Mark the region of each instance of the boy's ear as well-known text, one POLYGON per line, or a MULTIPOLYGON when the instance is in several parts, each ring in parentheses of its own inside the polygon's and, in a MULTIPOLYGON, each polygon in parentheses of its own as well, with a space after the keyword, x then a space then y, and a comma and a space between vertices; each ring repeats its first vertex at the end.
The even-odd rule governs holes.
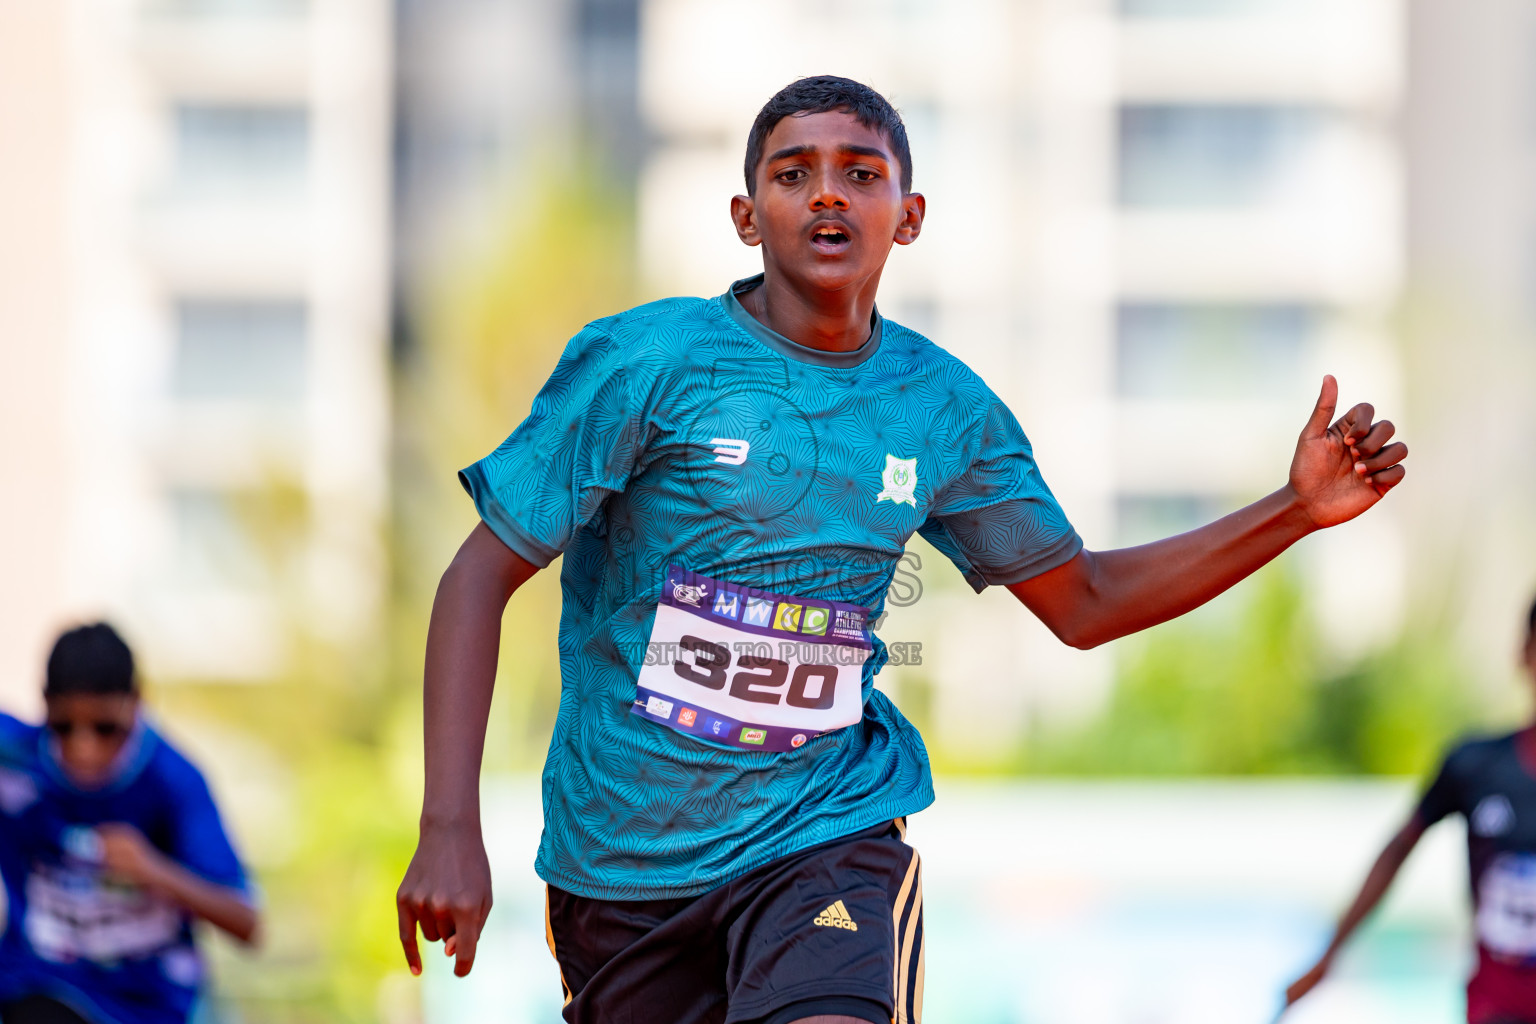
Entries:
POLYGON ((759 246, 762 240, 755 217, 755 203, 752 197, 745 195, 735 195, 731 201, 731 217, 739 238, 747 246, 759 246))
POLYGON ((903 198, 903 216, 898 225, 894 238, 896 244, 909 245, 919 237, 926 211, 926 199, 921 193, 907 193, 903 198))

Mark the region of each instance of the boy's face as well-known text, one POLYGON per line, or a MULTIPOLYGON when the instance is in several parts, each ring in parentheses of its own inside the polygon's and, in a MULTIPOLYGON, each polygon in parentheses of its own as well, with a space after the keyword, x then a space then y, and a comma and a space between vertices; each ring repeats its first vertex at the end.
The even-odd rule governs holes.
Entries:
POLYGON ((813 290, 838 291, 877 280, 893 243, 909 244, 919 236, 926 203, 921 194, 901 192, 901 169, 885 136, 841 111, 784 117, 770 132, 763 147, 764 156, 756 171, 755 196, 735 196, 731 211, 740 238, 748 245, 763 245, 765 267, 813 290))
POLYGON ((126 741, 134 725, 138 707, 138 696, 129 694, 67 694, 47 698, 47 727, 57 742, 63 767, 73 782, 88 787, 106 781, 110 767, 126 741))

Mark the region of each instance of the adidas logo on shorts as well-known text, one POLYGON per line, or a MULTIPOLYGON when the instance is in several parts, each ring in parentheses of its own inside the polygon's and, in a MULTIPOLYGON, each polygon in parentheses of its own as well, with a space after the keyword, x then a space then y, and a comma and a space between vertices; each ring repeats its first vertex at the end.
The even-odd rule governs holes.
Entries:
POLYGON ((818 926, 839 928, 852 931, 858 931, 858 926, 850 917, 842 900, 838 900, 827 908, 813 920, 813 924, 818 926))

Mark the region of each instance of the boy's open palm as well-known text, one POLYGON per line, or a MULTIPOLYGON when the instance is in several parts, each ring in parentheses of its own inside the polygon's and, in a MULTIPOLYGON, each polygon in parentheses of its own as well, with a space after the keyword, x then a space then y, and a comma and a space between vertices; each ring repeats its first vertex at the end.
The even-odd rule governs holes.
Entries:
POLYGON ((1290 485, 1316 527, 1323 528, 1344 523, 1363 513, 1406 476, 1401 463, 1409 452, 1402 442, 1388 443, 1396 430, 1390 421, 1373 421, 1374 409, 1369 403, 1358 404, 1329 426, 1337 405, 1338 389, 1336 379, 1326 375, 1317 404, 1297 443, 1289 478, 1290 485))

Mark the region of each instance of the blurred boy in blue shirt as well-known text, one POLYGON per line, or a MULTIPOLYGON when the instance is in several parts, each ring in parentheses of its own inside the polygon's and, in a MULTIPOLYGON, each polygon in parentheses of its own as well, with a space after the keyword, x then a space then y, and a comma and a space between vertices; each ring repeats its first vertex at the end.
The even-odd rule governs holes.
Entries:
POLYGON ((206 782, 198 770, 143 719, 131 652, 112 627, 97 623, 68 631, 58 639, 48 660, 45 690, 47 724, 37 727, 0 713, 0 868, 9 909, 0 941, 0 1021, 4 1024, 185 1024, 202 984, 204 969, 191 933, 193 918, 204 918, 244 942, 253 942, 259 925, 244 870, 228 839, 206 782))

